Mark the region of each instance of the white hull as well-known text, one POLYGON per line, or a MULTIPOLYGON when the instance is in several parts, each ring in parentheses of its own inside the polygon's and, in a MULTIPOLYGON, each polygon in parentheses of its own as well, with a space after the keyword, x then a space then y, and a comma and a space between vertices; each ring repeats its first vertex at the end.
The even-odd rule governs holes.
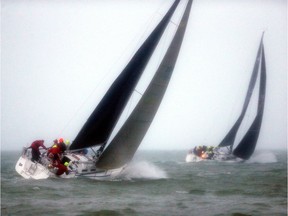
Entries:
POLYGON ((187 163, 192 162, 197 162, 205 160, 201 158, 192 153, 188 153, 185 159, 185 160, 187 163))
POLYGON ((202 158, 198 156, 191 152, 187 154, 185 160, 188 163, 193 162, 197 162, 210 160, 223 161, 241 161, 241 159, 237 158, 231 154, 230 154, 223 152, 215 152, 214 156, 210 159, 208 159, 202 158))
POLYGON ((69 153, 64 156, 62 160, 69 161, 69 167, 68 165, 69 174, 63 174, 59 176, 55 175, 56 171, 55 169, 47 168, 50 163, 49 159, 46 157, 41 158, 41 164, 32 162, 26 152, 25 150, 19 159, 16 164, 15 169, 19 175, 26 179, 36 179, 34 180, 53 178, 76 178, 80 177, 98 180, 112 180, 116 178, 121 174, 125 167, 125 166, 121 167, 117 169, 103 170, 97 169, 95 165, 95 161, 93 158, 80 154, 69 153))
POLYGON ((70 160, 69 163, 68 169, 72 171, 71 172, 75 173, 75 177, 83 177, 92 179, 103 180, 111 180, 116 178, 121 174, 125 167, 125 166, 115 169, 104 170, 97 168, 96 168, 95 164, 96 162, 92 157, 80 154, 70 153, 69 153, 64 156, 64 160, 70 160))
POLYGON ((17 162, 15 168, 18 174, 19 174, 26 179, 46 179, 50 177, 50 172, 47 168, 42 165, 38 163, 34 163, 28 158, 24 156, 26 155, 22 155, 17 162))

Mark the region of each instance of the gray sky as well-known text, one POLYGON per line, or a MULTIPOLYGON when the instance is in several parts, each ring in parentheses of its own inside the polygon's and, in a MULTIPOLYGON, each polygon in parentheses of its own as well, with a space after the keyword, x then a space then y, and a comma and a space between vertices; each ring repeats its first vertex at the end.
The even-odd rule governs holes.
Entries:
MULTIPOLYGON (((56 138, 62 137, 73 140, 82 126, 109 86, 117 76, 129 59, 172 4, 172 0, 147 0, 143 1, 119 0, 94 1, 90 0, 79 1, 73 0, 2 0, 1 31, 1 150, 19 150, 36 139, 44 139, 47 146, 56 138)), ((187 30, 176 67, 164 99, 154 121, 140 147, 142 149, 188 149, 199 144, 217 145, 228 131, 240 113, 255 59, 262 32, 265 31, 264 43, 266 55, 267 71, 267 91, 263 123, 257 148, 286 148, 287 128, 287 0, 194 0, 187 30)), ((166 33, 151 64, 147 68, 146 82, 151 78, 171 37, 166 33)), ((251 103, 248 113, 237 139, 244 133, 252 119, 256 103, 251 103)), ((139 97, 136 93, 124 114, 124 119, 139 97)), ((176 28, 172 22, 168 27, 171 34, 176 28)), ((145 84, 137 87, 138 91, 143 92, 145 84)), ((172 21, 178 23, 179 17, 177 13, 172 21)))

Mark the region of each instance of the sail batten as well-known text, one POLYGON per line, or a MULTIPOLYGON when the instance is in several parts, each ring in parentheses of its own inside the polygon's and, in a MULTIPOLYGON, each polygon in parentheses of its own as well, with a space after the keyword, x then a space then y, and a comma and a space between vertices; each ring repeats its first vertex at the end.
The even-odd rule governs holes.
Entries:
POLYGON ((180 0, 175 0, 175 1, 166 14, 142 45, 134 55, 130 61, 108 90, 98 105, 88 119, 74 140, 70 147, 70 150, 80 149, 100 145, 106 143, 114 128, 131 95, 147 64, 171 18, 178 5, 180 0))
POLYGON ((174 69, 180 49, 182 43, 188 20, 192 4, 192 0, 189 0, 177 30, 172 40, 162 61, 153 78, 140 100, 127 120, 100 157, 96 164, 97 167, 103 169, 114 169, 123 166, 132 159, 136 151, 149 128, 153 119, 155 116, 166 90, 174 69))

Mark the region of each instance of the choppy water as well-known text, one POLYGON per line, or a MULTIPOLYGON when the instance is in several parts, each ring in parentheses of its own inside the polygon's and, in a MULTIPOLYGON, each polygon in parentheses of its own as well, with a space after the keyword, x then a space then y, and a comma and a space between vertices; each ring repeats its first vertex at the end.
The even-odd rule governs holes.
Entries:
POLYGON ((1 215, 8 215, 89 215, 113 216, 124 215, 145 215, 150 216, 161 215, 198 215, 202 216, 211 215, 231 215, 235 216, 252 215, 287 215, 287 151, 268 151, 255 153, 252 159, 244 163, 212 162, 184 163, 186 151, 140 151, 136 155, 133 163, 128 167, 124 176, 120 179, 113 181, 100 181, 85 179, 66 179, 26 180, 17 174, 14 168, 16 162, 21 153, 17 152, 1 152, 1 215))

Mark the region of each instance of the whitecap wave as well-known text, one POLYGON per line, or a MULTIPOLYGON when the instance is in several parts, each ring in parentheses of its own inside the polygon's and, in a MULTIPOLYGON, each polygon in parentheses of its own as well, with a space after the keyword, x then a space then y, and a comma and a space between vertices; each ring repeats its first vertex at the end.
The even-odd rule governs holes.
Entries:
POLYGON ((253 156, 246 162, 251 163, 275 163, 277 162, 277 158, 275 154, 271 152, 255 152, 253 156))
POLYGON ((153 164, 146 161, 141 161, 139 162, 133 162, 128 165, 125 169, 122 174, 122 177, 126 179, 164 179, 168 178, 166 172, 161 169, 153 164))

